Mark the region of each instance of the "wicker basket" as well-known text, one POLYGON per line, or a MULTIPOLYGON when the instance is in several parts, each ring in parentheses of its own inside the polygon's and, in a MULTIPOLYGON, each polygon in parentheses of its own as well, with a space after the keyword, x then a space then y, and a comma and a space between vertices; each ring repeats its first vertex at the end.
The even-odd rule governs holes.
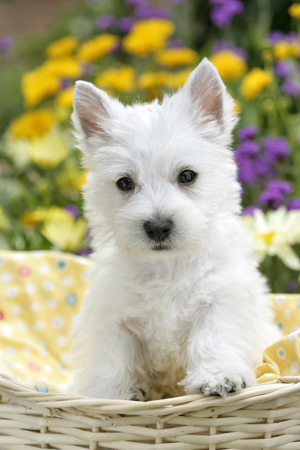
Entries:
POLYGON ((284 377, 276 382, 264 383, 253 388, 249 388, 238 394, 229 394, 226 399, 199 395, 192 395, 143 403, 130 401, 91 399, 71 394, 49 393, 41 393, 19 384, 5 375, 0 375, 1 402, 0 407, 0 448, 16 450, 34 449, 38 447, 65 450, 108 448, 124 450, 134 450, 251 449, 300 450, 300 377, 284 377))

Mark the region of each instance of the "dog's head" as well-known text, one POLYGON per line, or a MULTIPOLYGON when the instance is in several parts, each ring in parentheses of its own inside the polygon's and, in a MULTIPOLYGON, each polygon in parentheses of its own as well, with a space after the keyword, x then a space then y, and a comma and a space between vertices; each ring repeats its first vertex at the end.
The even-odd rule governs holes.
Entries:
POLYGON ((73 119, 80 148, 84 156, 84 165, 89 172, 84 192, 87 216, 91 226, 95 247, 101 246, 104 237, 111 239, 123 250, 139 258, 156 260, 192 254, 203 246, 213 220, 220 215, 239 213, 239 187, 236 180, 236 168, 229 147, 232 129, 237 121, 232 111, 234 105, 216 69, 208 60, 204 59, 191 74, 184 86, 171 96, 165 96, 161 104, 156 100, 149 104, 125 106, 91 84, 83 81, 77 82, 74 94, 74 108, 73 119))

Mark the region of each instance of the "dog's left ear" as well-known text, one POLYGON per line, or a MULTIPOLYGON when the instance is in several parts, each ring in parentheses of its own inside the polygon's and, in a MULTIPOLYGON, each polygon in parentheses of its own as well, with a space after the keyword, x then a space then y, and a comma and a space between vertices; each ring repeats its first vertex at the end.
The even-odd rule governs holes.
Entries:
POLYGON ((212 141, 223 134, 223 138, 230 134, 237 120, 233 110, 234 104, 233 100, 227 92, 224 84, 215 66, 205 57, 194 71, 190 75, 182 90, 189 96, 190 109, 194 119, 201 127, 204 134, 210 133, 212 141), (213 125, 214 133, 211 132, 213 125))

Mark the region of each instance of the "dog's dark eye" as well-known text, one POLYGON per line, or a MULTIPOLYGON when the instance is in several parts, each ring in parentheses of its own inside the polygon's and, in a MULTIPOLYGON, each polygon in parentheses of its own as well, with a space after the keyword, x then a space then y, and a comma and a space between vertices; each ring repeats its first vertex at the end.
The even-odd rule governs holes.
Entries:
POLYGON ((189 170, 186 170, 181 173, 180 172, 179 178, 179 182, 182 183, 191 183, 194 179, 196 175, 193 171, 189 170))
POLYGON ((134 184, 132 180, 128 177, 123 177, 117 181, 117 185, 121 190, 126 191, 133 189, 134 189, 134 184))

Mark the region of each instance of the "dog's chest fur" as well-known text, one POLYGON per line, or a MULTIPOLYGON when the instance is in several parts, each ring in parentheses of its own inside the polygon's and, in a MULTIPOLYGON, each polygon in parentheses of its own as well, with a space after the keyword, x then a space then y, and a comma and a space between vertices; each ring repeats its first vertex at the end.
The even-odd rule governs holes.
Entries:
POLYGON ((201 303, 205 297, 202 280, 209 270, 208 265, 201 263, 199 258, 193 258, 189 264, 182 264, 178 261, 171 264, 147 265, 136 267, 135 278, 127 277, 128 287, 128 292, 131 292, 133 300, 130 304, 124 305, 123 314, 124 325, 136 335, 141 343, 147 361, 153 373, 165 372, 171 365, 174 370, 177 366, 182 368, 185 362, 186 346, 191 327, 191 322, 197 309, 201 308, 201 303))

